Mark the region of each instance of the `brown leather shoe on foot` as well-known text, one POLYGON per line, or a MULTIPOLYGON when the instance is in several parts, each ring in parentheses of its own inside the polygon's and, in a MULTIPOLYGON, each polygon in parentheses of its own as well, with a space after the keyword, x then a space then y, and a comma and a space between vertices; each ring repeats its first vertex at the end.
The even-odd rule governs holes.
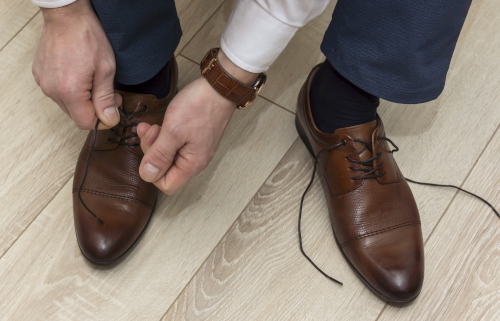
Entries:
POLYGON ((95 144, 89 159, 89 153, 94 132, 90 132, 80 154, 76 167, 73 185, 73 206, 75 227, 78 243, 84 256, 94 264, 110 264, 124 255, 138 240, 150 219, 156 202, 158 190, 152 183, 145 182, 140 178, 139 169, 143 154, 136 131, 136 125, 140 122, 161 125, 168 105, 176 93, 178 73, 176 61, 172 57, 171 64, 171 86, 168 96, 157 100, 155 96, 120 92, 124 100, 120 109, 121 119, 119 124, 112 129, 97 131, 95 144), (80 194, 84 204, 79 200, 78 191, 84 176, 88 158, 87 174, 80 194))
POLYGON ((331 222, 336 240, 344 256, 359 277, 376 293, 385 299, 398 304, 414 300, 420 292, 424 275, 424 262, 423 245, 419 213, 411 191, 393 157, 389 142, 385 135, 383 123, 378 116, 376 120, 361 125, 338 129, 332 134, 327 134, 318 130, 314 123, 309 103, 309 89, 311 80, 319 65, 312 70, 299 95, 296 122, 300 137, 313 155, 317 155, 322 149, 338 145, 334 148, 322 151, 318 161, 319 171, 328 201, 331 222))

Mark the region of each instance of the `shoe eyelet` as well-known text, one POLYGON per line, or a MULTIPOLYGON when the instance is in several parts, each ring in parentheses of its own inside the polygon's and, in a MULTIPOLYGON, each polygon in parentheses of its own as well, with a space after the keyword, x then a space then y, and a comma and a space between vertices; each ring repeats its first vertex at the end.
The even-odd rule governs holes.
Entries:
POLYGON ((141 109, 145 111, 147 111, 148 107, 147 105, 142 105, 141 109))

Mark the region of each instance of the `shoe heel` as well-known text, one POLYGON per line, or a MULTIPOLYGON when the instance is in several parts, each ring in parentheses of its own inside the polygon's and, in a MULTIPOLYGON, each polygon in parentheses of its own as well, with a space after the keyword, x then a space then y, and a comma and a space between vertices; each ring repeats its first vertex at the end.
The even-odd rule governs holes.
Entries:
POLYGON ((295 118, 295 123, 297 131, 299 135, 299 136, 310 153, 314 158, 315 155, 314 150, 309 142, 306 134, 300 123, 297 114, 295 118))

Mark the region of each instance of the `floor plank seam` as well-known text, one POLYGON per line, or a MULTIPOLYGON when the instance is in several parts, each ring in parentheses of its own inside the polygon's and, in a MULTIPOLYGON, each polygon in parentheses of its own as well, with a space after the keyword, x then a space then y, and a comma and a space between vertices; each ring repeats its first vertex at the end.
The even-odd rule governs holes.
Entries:
POLYGON ((197 65, 201 64, 200 63, 193 60, 188 57, 187 57, 181 53, 179 53, 178 56, 179 56, 186 59, 187 60, 197 65))
POLYGON ((264 185, 278 167, 283 159, 289 154, 292 149, 298 142, 300 138, 296 138, 289 148, 284 154, 282 158, 278 161, 276 165, 271 171, 268 176, 264 179, 263 183, 259 186, 249 201, 244 208, 229 227, 224 234, 217 243, 200 265, 187 283, 185 287, 180 291, 176 298, 172 303, 166 310, 159 320, 160 321, 165 317, 172 306, 178 301, 180 297, 187 288, 192 281, 212 254, 214 250, 218 247, 221 242, 227 235, 232 226, 234 225, 245 211, 254 198, 255 196, 264 185))
MULTIPOLYGON (((464 185, 476 166, 479 161, 488 147, 500 128, 500 124, 493 133, 492 135, 474 163, 469 172, 464 179, 462 183, 459 187, 463 188, 464 185)), ((455 199, 460 192, 461 191, 457 190, 451 199, 447 206, 429 234, 424 242, 424 246, 427 244, 436 229, 442 220, 453 203, 455 199)), ((375 321, 378 321, 381 316, 388 306, 387 301, 384 306, 381 310, 375 321)))
MULTIPOLYGON (((481 152, 475 161, 462 183, 462 184, 458 187, 463 188, 468 179, 475 168, 478 162, 481 158, 488 147, 499 130, 500 129, 500 125, 498 125, 482 151, 481 152)), ((432 236, 435 230, 440 223, 443 218, 446 214, 449 208, 455 199, 456 197, 460 192, 458 189, 455 194, 444 211, 443 212, 443 213, 438 220, 424 243, 424 246, 427 242, 432 236)), ((476 199, 471 199, 474 200, 476 199)))
MULTIPOLYGON (((177 51, 180 54, 191 42, 196 36, 212 18, 226 2, 227 1, 222 1, 222 2, 207 19, 193 35, 186 43, 182 48, 177 51)), ((182 56, 185 58, 187 57, 182 56)))
POLYGON ((38 10, 21 28, 6 42, 2 48, 0 48, 0 52, 9 45, 9 44, 28 24, 42 11, 38 10))
POLYGON ((1 256, 0 254, 0 260, 8 253, 10 249, 14 246, 24 233, 26 233, 32 224, 39 216, 48 206, 52 201, 61 191, 67 183, 71 180, 73 175, 71 175, 68 179, 61 184, 61 186, 54 194, 47 203, 34 217, 28 224, 24 230, 20 233, 12 243, 5 251, 1 256))
POLYGON ((272 103, 278 107, 279 107, 288 112, 292 114, 293 115, 297 114, 296 113, 292 111, 277 103, 264 96, 260 95, 262 96, 259 97, 267 101, 272 103))
POLYGON ((374 321, 378 321, 381 316, 386 309, 388 305, 386 301, 383 307, 377 317, 374 321))
MULTIPOLYGON (((297 114, 293 112, 281 105, 261 95, 258 97, 260 98, 271 103, 276 106, 293 115, 297 114)), ((199 62, 197 62, 184 55, 181 53, 180 53, 176 56, 179 56, 197 65, 199 65, 199 62)))

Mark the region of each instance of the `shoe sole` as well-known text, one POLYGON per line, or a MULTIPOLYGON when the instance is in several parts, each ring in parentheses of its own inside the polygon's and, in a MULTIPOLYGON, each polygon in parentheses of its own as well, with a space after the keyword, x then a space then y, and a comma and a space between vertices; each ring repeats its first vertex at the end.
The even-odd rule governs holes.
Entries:
MULTIPOLYGON (((355 273, 371 291, 380 297, 389 302, 397 304, 402 304, 411 302, 415 300, 418 296, 420 292, 415 296, 409 299, 405 300, 395 300, 387 297, 370 284, 362 275, 353 265, 347 257, 341 247, 338 241, 332 224, 331 225, 335 241, 338 247, 344 258, 355 273)), ((299 121, 297 114, 295 120, 296 129, 300 138, 314 159, 315 159, 315 154, 313 149, 302 126, 299 121)), ((322 173, 323 179, 325 179, 322 173)), ((298 108, 297 111, 301 109, 298 108)))

